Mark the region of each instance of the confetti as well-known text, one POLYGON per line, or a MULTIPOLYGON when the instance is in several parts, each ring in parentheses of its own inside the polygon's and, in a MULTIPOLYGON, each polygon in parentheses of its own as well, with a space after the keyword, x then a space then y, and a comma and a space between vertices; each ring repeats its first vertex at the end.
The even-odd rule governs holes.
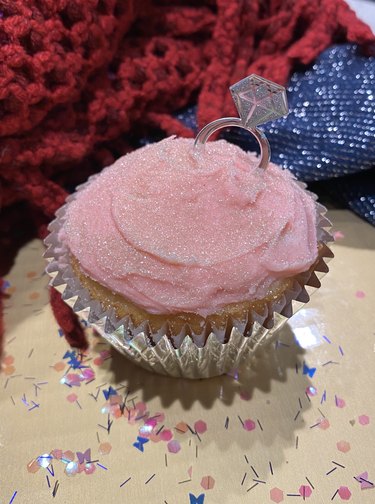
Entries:
POLYGON ((299 489, 299 492, 300 494, 303 498, 305 501, 305 498, 309 498, 312 494, 312 490, 310 486, 306 485, 301 485, 299 489))
POLYGON ((316 368, 311 368, 304 363, 303 366, 303 375, 307 375, 311 378, 313 377, 316 371, 316 368))
POLYGON ((131 477, 130 477, 122 483, 120 485, 120 489, 122 487, 131 480, 131 477))
POLYGON ((346 486, 340 486, 340 487, 338 490, 338 494, 342 500, 349 500, 351 497, 351 493, 348 487, 346 486))
POLYGON ((18 492, 16 491, 15 491, 12 496, 9 502, 9 504, 12 504, 13 503, 16 496, 18 492))
POLYGON ((358 418, 359 423, 364 426, 364 425, 368 425, 370 423, 370 419, 368 415, 360 415, 358 418))
POLYGON ((137 441, 133 443, 133 446, 139 450, 139 451, 144 452, 144 443, 145 445, 148 441, 149 443, 149 439, 137 436, 137 441))
POLYGON ((171 440, 173 441, 168 442, 167 448, 168 446, 168 451, 171 453, 178 453, 181 449, 180 443, 176 440, 171 440))
POLYGON ((346 441, 338 441, 336 445, 338 450, 344 453, 347 453, 350 449, 350 443, 346 441))
POLYGON ((345 237, 344 233, 338 230, 333 233, 333 237, 335 241, 337 241, 341 239, 345 238, 345 237))
POLYGON ((108 442, 104 442, 99 445, 99 453, 103 455, 106 455, 110 453, 112 449, 112 445, 108 442))
POLYGON ((366 295, 365 292, 361 290, 357 290, 355 294, 355 295, 358 299, 362 299, 365 298, 366 295))
POLYGON ((270 498, 272 502, 279 503, 283 501, 284 499, 284 494, 282 490, 279 488, 275 487, 270 490, 270 498))
POLYGON ((190 493, 189 494, 190 504, 204 504, 205 494, 201 494, 197 497, 190 493))
POLYGON ((243 428, 247 431, 251 431, 255 429, 256 425, 254 421, 250 419, 246 419, 243 424, 243 428))
POLYGON ((369 481, 368 478, 368 473, 367 471, 362 473, 361 474, 354 478, 355 479, 359 482, 361 486, 361 490, 372 488, 374 488, 374 483, 369 481))
POLYGON ((213 477, 209 476, 204 476, 201 481, 201 485, 204 490, 208 490, 213 489, 215 485, 215 481, 213 477))
POLYGON ((205 433, 207 431, 207 427, 206 423, 202 420, 200 420, 195 422, 194 427, 196 433, 201 434, 205 433))

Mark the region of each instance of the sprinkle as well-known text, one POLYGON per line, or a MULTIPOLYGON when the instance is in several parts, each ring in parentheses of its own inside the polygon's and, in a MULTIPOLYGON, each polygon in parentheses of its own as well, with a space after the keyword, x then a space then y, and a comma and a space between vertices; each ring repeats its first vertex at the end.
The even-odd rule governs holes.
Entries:
POLYGON ((239 419, 243 427, 244 427, 244 423, 240 416, 238 414, 238 419, 239 419))
POLYGON ((248 459, 246 455, 244 455, 244 457, 247 463, 249 464, 249 463, 248 459))
POLYGON ((190 479, 188 479, 183 481, 178 482, 178 484, 182 484, 193 481, 190 479))
POLYGON ((311 489, 315 489, 315 488, 311 482, 306 476, 305 479, 308 481, 309 485, 313 488, 311 489))
POLYGON ((312 493, 312 491, 310 487, 306 485, 301 485, 299 489, 300 496, 301 495, 303 498, 304 501, 306 497, 310 497, 312 493))
POLYGON ((13 396, 10 396, 10 397, 12 401, 14 406, 15 406, 15 402, 13 396))
POLYGON ((322 411, 318 408, 318 410, 324 419, 325 418, 326 418, 322 411))
POLYGON ((270 471, 272 475, 274 474, 273 471, 273 469, 271 461, 269 461, 269 465, 270 471))
POLYGON ((342 356, 344 355, 344 354, 343 350, 341 346, 339 346, 339 350, 342 356))
POLYGON ((327 472, 326 475, 328 475, 335 471, 337 468, 338 467, 334 467, 334 468, 327 472))
POLYGON ((247 491, 248 493, 250 491, 260 483, 256 483, 250 487, 247 491))
POLYGON ((165 454, 165 466, 168 467, 167 456, 167 454, 165 454))
POLYGON ((331 342, 328 338, 328 337, 323 335, 323 339, 325 339, 330 345, 331 343, 331 342))
POLYGON ((229 421, 229 417, 226 417, 225 425, 225 429, 228 429, 229 421))
POLYGON ((15 491, 12 496, 9 502, 9 504, 12 504, 17 494, 17 491, 15 491))
POLYGON ((155 473, 144 483, 147 484, 155 477, 155 473))
POLYGON ((198 458, 198 445, 196 445, 196 458, 198 458))
POLYGON ((59 481, 57 480, 55 483, 54 488, 52 494, 53 498, 54 497, 56 496, 59 485, 59 481))
POLYGON ((300 410, 298 410, 298 411, 294 418, 294 420, 295 422, 298 417, 300 413, 300 410))
POLYGON ((97 466, 98 466, 105 470, 108 470, 108 468, 107 468, 101 464, 97 462, 97 466))
POLYGON ((297 435, 296 438, 295 448, 298 449, 298 442, 299 438, 297 435))
POLYGON ((257 478, 259 478, 259 475, 258 474, 252 465, 251 464, 251 468, 257 478))
POLYGON ((266 482, 261 480, 255 479, 253 479, 253 481, 264 484, 266 484, 266 482))
POLYGON ((32 348, 28 355, 28 358, 30 358, 34 350, 34 348, 32 348))
POLYGON ((46 477, 47 483, 49 488, 51 488, 50 481, 48 475, 46 475, 46 477))
POLYGON ((293 496, 300 497, 301 496, 300 493, 296 494, 292 493, 288 493, 285 495, 289 496, 293 496))
POLYGON ((243 477, 241 482, 241 486, 243 486, 244 483, 247 476, 247 472, 246 471, 243 477))
POLYGON ((263 428, 258 418, 257 421, 257 422, 261 430, 262 432, 263 430, 263 428))
POLYGON ((321 404, 326 401, 326 391, 325 389, 321 399, 320 404, 321 404))
POLYGON ((342 468, 345 468, 345 466, 338 463, 334 461, 332 461, 332 463, 342 468))
POLYGON ((278 503, 282 502, 284 499, 284 494, 282 490, 276 487, 274 487, 274 488, 270 490, 270 498, 273 502, 278 503))
POLYGON ((130 477, 126 480, 121 484, 120 483, 120 488, 126 484, 127 482, 131 480, 131 477, 130 477))

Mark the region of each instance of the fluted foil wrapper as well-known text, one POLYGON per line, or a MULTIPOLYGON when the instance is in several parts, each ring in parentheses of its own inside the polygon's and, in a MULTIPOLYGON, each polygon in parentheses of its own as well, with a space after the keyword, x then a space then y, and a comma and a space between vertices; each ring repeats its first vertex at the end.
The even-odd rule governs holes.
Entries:
MULTIPOLYGON (((167 336, 167 331, 160 330, 154 334, 150 333, 147 319, 140 326, 135 327, 129 318, 119 319, 113 310, 105 310, 98 300, 92 299, 72 270, 68 247, 59 241, 58 234, 64 223, 67 206, 76 196, 77 192, 66 199, 66 204, 56 212, 56 218, 49 226, 50 233, 45 240, 46 250, 45 257, 49 263, 45 270, 51 278, 50 285, 62 293, 62 298, 80 318, 85 320, 100 334, 124 355, 144 368, 160 374, 193 379, 208 378, 224 374, 236 368, 256 350, 259 345, 271 340, 276 331, 299 309, 309 300, 310 296, 320 285, 320 280, 328 271, 327 261, 334 256, 326 244, 334 240, 330 234, 331 224, 326 217, 326 208, 316 202, 318 240, 323 246, 321 260, 317 262, 314 270, 298 276, 298 280, 275 301, 267 304, 261 313, 251 312, 253 322, 250 326, 246 321, 230 320, 224 330, 211 327, 211 332, 207 338, 203 336, 206 332, 206 328, 202 328, 202 334, 194 334, 187 328, 177 335, 167 336)), ((95 176, 76 189, 78 191, 91 182, 95 176)), ((306 184, 299 183, 304 189, 306 184)), ((310 192, 316 201, 317 197, 310 192)))

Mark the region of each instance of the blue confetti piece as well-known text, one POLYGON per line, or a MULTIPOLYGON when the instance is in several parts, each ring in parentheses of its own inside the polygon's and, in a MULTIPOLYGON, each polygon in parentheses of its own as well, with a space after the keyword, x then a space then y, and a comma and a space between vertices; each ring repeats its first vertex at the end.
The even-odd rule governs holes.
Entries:
POLYGON ((113 386, 111 386, 107 389, 103 390, 103 393, 106 400, 108 400, 110 396, 115 395, 113 396, 117 395, 117 394, 116 390, 111 387, 113 386))
POLYGON ((68 362, 68 365, 72 367, 74 369, 78 369, 82 367, 81 362, 81 361, 76 358, 78 357, 73 357, 75 358, 71 358, 68 362))
POLYGON ((323 340, 324 338, 330 345, 331 343, 331 342, 327 336, 323 336, 323 340))
POLYGON ((316 371, 316 368, 309 368, 304 362, 303 367, 303 375, 307 375, 306 374, 311 378, 313 377, 316 371))
POLYGON ((76 352, 74 351, 68 351, 64 354, 63 359, 71 359, 76 357, 76 352))
POLYGON ((204 504, 205 494, 201 494, 197 497, 190 493, 189 492, 190 504, 204 504))
POLYGON ((144 452, 144 444, 145 444, 150 441, 149 440, 148 438, 139 437, 138 435, 137 440, 137 441, 133 443, 133 446, 142 452, 144 452))

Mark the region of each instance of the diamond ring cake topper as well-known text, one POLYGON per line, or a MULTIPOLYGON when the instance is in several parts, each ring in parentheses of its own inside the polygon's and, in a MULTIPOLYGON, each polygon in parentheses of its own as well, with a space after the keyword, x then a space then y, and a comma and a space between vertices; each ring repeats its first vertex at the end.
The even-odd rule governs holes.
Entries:
POLYGON ((263 132, 258 129, 257 126, 284 116, 288 114, 288 106, 287 102, 286 91, 284 87, 254 74, 252 74, 233 85, 229 88, 231 93, 239 114, 239 118, 234 117, 222 118, 208 124, 200 130, 195 140, 195 146, 205 144, 209 137, 216 131, 222 128, 232 126, 244 128, 253 134, 259 143, 261 152, 259 166, 261 168, 266 168, 270 159, 270 147, 267 139, 263 132))

